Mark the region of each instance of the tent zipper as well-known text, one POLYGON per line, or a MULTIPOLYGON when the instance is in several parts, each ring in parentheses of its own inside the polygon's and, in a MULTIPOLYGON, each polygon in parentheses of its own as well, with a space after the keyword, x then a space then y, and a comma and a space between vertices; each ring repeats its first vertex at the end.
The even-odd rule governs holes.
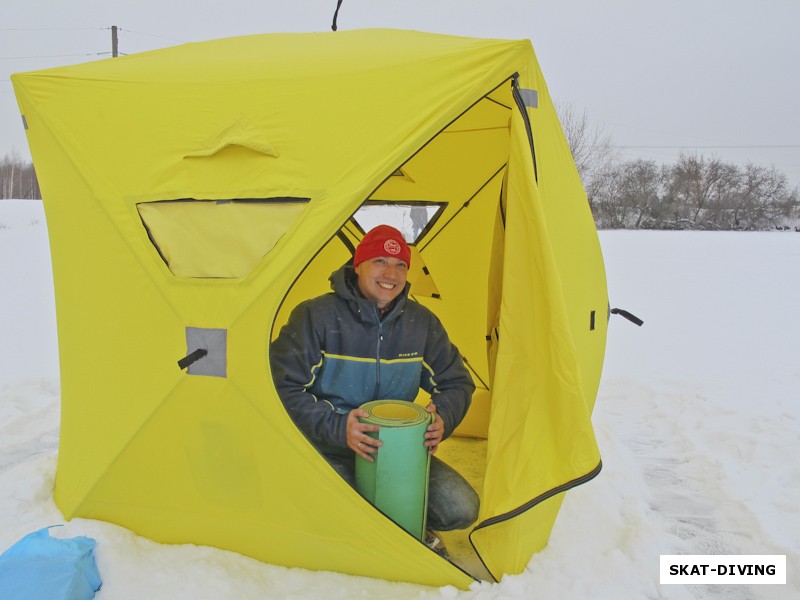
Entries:
POLYGON ((515 509, 506 513, 491 518, 484 521, 475 527, 473 531, 489 526, 497 524, 520 515, 530 509, 544 501, 554 496, 590 481, 599 474, 602 468, 602 460, 593 470, 588 473, 545 492, 515 509))
POLYGON ((496 581, 499 581, 488 567, 481 556, 472 539, 472 534, 478 530, 507 521, 520 515, 548 499, 585 483, 597 476, 602 471, 602 461, 600 461, 596 467, 589 472, 579 477, 547 491, 543 493, 522 505, 506 513, 487 519, 479 524, 470 532, 469 537, 470 544, 486 570, 496 581))

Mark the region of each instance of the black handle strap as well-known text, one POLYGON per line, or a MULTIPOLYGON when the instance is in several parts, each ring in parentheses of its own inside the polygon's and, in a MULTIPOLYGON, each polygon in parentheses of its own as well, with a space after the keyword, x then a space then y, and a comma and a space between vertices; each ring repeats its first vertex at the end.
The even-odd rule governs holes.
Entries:
POLYGON ((609 310, 611 314, 618 314, 638 326, 642 326, 644 321, 631 313, 623 309, 614 308, 609 310))
POLYGON ((192 364, 201 358, 208 354, 208 349, 198 348, 183 358, 178 361, 178 365, 181 370, 188 368, 192 364))
POLYGON ((342 4, 343 0, 338 0, 336 9, 333 18, 332 25, 331 27, 333 31, 337 31, 337 21, 339 10, 342 4))

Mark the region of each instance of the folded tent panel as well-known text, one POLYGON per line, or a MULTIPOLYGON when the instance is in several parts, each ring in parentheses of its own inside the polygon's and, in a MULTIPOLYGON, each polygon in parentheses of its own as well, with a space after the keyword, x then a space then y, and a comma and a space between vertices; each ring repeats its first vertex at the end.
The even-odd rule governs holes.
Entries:
POLYGON ((468 586, 471 575, 436 555, 373 508, 336 475, 291 422, 275 392, 269 370, 269 343, 297 302, 327 290, 327 275, 348 259, 363 233, 361 207, 428 207, 430 220, 416 238, 412 295, 439 315, 469 364, 479 388, 462 433, 488 437, 481 514, 470 540, 493 577, 520 571, 547 540, 564 490, 597 474, 600 462, 590 420, 603 360, 607 304, 602 257, 586 199, 529 42, 474 39, 394 30, 366 30, 338 33, 261 35, 206 42, 12 77, 43 192, 53 259, 62 382, 62 421, 55 499, 64 516, 106 519, 162 542, 215 545, 273 563, 438 585, 468 586), (207 353, 183 370, 175 363, 205 344, 207 353))

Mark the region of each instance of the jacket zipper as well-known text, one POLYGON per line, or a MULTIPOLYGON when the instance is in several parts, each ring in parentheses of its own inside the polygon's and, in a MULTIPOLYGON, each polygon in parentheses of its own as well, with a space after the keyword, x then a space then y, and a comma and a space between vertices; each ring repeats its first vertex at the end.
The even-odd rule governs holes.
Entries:
POLYGON ((378 326, 378 337, 376 347, 376 378, 375 391, 373 395, 373 400, 379 399, 380 389, 380 371, 381 343, 383 339, 382 328, 382 321, 381 321, 377 306, 374 307, 374 308, 378 326))

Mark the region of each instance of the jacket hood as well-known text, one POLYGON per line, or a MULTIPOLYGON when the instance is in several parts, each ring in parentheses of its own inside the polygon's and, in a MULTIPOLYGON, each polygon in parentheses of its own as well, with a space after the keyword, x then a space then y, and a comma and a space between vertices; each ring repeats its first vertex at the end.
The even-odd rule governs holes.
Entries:
MULTIPOLYGON (((374 303, 363 296, 358 287, 358 279, 352 264, 347 263, 332 273, 329 279, 333 292, 339 297, 347 301, 352 310, 359 315, 362 321, 372 321, 377 320, 378 314, 374 303)), ((392 307, 383 319, 385 321, 392 318, 401 312, 409 294, 411 284, 407 281, 403 290, 393 302, 392 307)))

